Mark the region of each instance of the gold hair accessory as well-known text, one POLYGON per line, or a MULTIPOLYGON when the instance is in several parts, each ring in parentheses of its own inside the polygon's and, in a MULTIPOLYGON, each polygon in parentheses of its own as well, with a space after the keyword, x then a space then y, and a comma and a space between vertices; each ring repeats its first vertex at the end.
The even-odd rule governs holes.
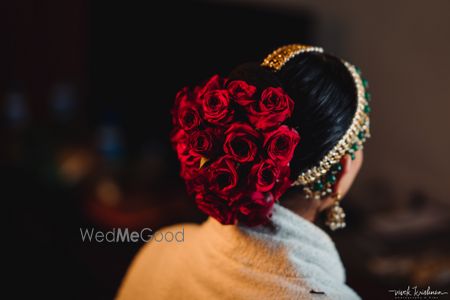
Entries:
POLYGON ((334 200, 333 206, 327 211, 327 217, 326 224, 333 232, 337 229, 345 228, 346 225, 345 220, 345 214, 342 207, 340 206, 340 202, 342 198, 340 193, 335 193, 331 196, 334 200))
MULTIPOLYGON (((355 157, 355 152, 362 148, 365 141, 370 137, 369 122, 369 116, 370 108, 369 104, 370 98, 370 94, 365 90, 368 86, 368 82, 360 76, 361 72, 358 68, 345 61, 342 61, 352 76, 356 88, 357 98, 357 108, 351 124, 346 132, 334 147, 314 166, 301 172, 298 177, 292 184, 292 186, 302 186, 307 193, 311 194, 317 199, 323 198, 331 194, 333 190, 333 186, 336 181, 337 177, 342 169, 341 160, 347 153, 353 160, 355 157)), ((275 72, 279 71, 290 60, 294 57, 302 53, 309 52, 316 52, 323 53, 323 48, 304 45, 295 44, 280 47, 266 57, 261 65, 271 69, 275 72)))
POLYGON ((292 58, 301 53, 308 52, 318 52, 322 53, 323 49, 319 47, 308 46, 306 45, 295 44, 283 46, 277 49, 267 56, 264 60, 261 65, 272 69, 278 71, 292 58))

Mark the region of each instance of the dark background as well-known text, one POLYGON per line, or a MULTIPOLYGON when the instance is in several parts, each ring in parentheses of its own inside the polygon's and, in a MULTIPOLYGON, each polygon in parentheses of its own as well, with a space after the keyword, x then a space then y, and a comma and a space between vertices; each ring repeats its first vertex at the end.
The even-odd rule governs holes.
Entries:
MULTIPOLYGON (((130 262, 141 243, 90 243, 81 241, 80 228, 107 230, 118 228, 138 229, 148 227, 155 230, 176 222, 199 222, 205 219, 185 193, 183 183, 178 177, 177 159, 169 144, 170 119, 169 112, 175 94, 182 86, 194 84, 216 73, 225 75, 240 63, 261 60, 268 53, 282 44, 294 43, 319 44, 344 57, 354 57, 369 79, 374 95, 374 141, 369 142, 366 157, 367 165, 344 207, 348 211, 350 228, 344 232, 333 234, 347 269, 349 284, 366 299, 393 299, 387 290, 405 288, 408 284, 443 289, 450 284, 448 189, 442 188, 447 177, 439 174, 449 161, 443 156, 440 163, 416 164, 421 174, 433 174, 424 178, 403 175, 413 173, 407 159, 398 164, 386 163, 388 157, 400 157, 405 151, 396 142, 405 127, 415 129, 416 124, 403 117, 405 125, 396 131, 389 124, 389 113, 396 109, 388 100, 393 97, 389 75, 397 67, 390 65, 390 71, 380 62, 386 55, 383 48, 375 49, 365 42, 352 47, 360 28, 371 28, 363 36, 376 39, 382 25, 366 25, 362 20, 354 27, 340 21, 339 17, 347 19, 342 7, 317 4, 298 6, 285 0, 282 6, 233 3, 185 1, 148 3, 127 2, 71 1, 11 1, 0 4, 1 33, 0 68, 1 137, 0 148, 0 196, 4 221, 5 275, 17 297, 28 295, 60 298, 89 299, 112 299, 130 262), (437 171, 427 173, 428 166, 440 165, 437 171)), ((433 115, 424 115, 428 128, 419 127, 411 136, 420 136, 420 131, 435 132, 432 122, 442 107, 430 100, 433 106, 433 115)), ((447 149, 448 143, 440 139, 429 142, 429 148, 447 149)), ((399 21, 395 23, 401 46, 405 41, 399 21)), ((415 52, 404 45, 399 61, 415 52)), ((448 64, 448 58, 437 56, 442 68, 448 64)), ((410 97, 409 104, 414 112, 415 100, 410 97)), ((415 72, 426 72, 418 63, 415 72)), ((415 15, 405 14, 405 21, 415 15)), ((404 69, 398 76, 406 76, 404 69)), ((429 89, 425 81, 421 87, 429 89)), ((437 18, 430 14, 426 19, 437 18)), ((436 43, 446 43, 437 38, 436 43)))

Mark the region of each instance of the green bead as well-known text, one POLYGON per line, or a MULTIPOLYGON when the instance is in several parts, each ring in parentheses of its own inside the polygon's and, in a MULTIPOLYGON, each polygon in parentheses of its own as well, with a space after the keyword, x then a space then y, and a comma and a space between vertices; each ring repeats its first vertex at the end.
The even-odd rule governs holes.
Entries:
POLYGON ((322 182, 318 181, 317 180, 314 184, 314 187, 313 187, 315 191, 319 191, 323 189, 324 186, 323 186, 322 182))
POLYGON ((370 93, 366 91, 365 93, 365 97, 367 101, 371 101, 371 94, 370 93))
POLYGON ((327 176, 327 182, 331 184, 335 183, 336 179, 336 176, 335 176, 331 174, 327 176))
POLYGON ((338 164, 335 164, 332 168, 333 171, 340 172, 342 170, 342 166, 339 162, 338 164))
POLYGON ((355 67, 356 72, 360 75, 362 74, 362 72, 360 68, 359 67, 355 67))
POLYGON ((351 159, 354 160, 355 158, 355 154, 354 153, 350 153, 351 159))
POLYGON ((366 132, 362 131, 358 133, 358 138, 361 140, 365 138, 365 133, 366 132))
POLYGON ((352 145, 352 149, 355 151, 356 151, 360 148, 359 147, 357 143, 355 143, 352 145))
POLYGON ((367 80, 366 79, 362 79, 362 83, 364 87, 364 88, 368 88, 369 84, 367 80))
POLYGON ((364 110, 365 113, 370 113, 371 111, 371 109, 369 105, 365 105, 364 110))

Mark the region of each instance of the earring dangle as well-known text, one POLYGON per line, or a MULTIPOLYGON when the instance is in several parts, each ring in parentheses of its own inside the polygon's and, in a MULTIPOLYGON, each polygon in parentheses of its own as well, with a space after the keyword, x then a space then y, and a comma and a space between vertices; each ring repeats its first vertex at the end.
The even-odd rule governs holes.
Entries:
POLYGON ((346 226, 345 219, 345 214, 342 207, 340 206, 340 202, 342 198, 341 194, 339 193, 335 193, 331 196, 334 200, 333 206, 327 211, 327 216, 326 225, 333 231, 343 228, 346 226))

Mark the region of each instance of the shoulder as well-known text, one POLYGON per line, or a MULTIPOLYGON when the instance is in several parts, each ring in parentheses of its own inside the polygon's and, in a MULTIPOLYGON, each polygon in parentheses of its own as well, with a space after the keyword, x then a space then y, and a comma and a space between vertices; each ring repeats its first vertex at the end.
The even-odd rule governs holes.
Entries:
POLYGON ((143 247, 141 248, 131 264, 128 272, 130 272, 142 265, 146 265, 150 263, 155 264, 155 260, 166 256, 170 256, 181 249, 185 249, 187 244, 188 245, 192 244, 198 233, 200 227, 198 224, 186 223, 182 223, 162 228, 155 232, 148 231, 147 241, 143 247))
POLYGON ((158 286, 158 290, 163 289, 163 283, 160 279, 169 277, 173 272, 173 268, 180 264, 177 261, 185 259, 184 256, 189 255, 189 249, 193 245, 199 230, 200 226, 196 224, 185 223, 165 227, 155 232, 148 231, 146 244, 140 249, 130 265, 119 289, 118 295, 118 299, 146 298, 145 294, 149 292, 156 293, 152 286, 158 286))

